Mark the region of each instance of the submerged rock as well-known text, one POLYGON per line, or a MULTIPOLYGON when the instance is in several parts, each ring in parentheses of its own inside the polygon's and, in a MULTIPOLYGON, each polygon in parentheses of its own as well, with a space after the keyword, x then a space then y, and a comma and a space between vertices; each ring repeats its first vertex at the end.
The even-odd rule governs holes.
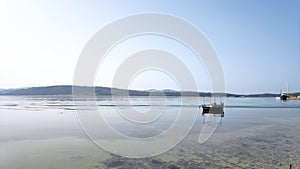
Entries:
POLYGON ((152 159, 151 162, 155 164, 163 164, 163 162, 161 160, 157 159, 152 159))
POLYGON ((124 161, 112 159, 113 160, 109 160, 104 163, 107 167, 112 168, 123 166, 124 162, 124 161))
POLYGON ((173 164, 169 164, 168 167, 168 169, 180 169, 180 166, 173 164))

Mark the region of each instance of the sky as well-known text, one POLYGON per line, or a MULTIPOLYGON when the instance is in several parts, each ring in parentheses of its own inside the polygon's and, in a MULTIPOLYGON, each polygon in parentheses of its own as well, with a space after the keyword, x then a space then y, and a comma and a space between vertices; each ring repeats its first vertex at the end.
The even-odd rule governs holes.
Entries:
MULTIPOLYGON (((216 50, 223 68, 226 84, 226 91, 233 93, 262 93, 266 92, 277 93, 281 90, 286 90, 288 83, 290 91, 300 91, 300 1, 265 0, 261 1, 255 0, 244 1, 234 0, 190 1, 168 0, 162 1, 158 0, 144 1, 132 0, 88 1, 55 0, 51 1, 41 0, 32 1, 0 0, 0 88, 13 88, 35 86, 64 85, 73 83, 73 77, 76 64, 82 50, 90 38, 99 30, 110 23, 126 16, 148 12, 169 14, 184 19, 199 29, 210 41, 216 50)), ((150 48, 162 49, 175 54, 189 67, 196 81, 200 91, 211 91, 211 86, 209 76, 203 64, 196 61, 194 54, 181 44, 169 38, 152 35, 147 35, 139 37, 135 37, 121 43, 111 51, 101 65, 95 78, 95 86, 111 86, 113 73, 126 57, 139 50, 150 48)), ((131 84, 130 88, 143 90, 156 88, 161 89, 177 89, 176 81, 166 74, 155 70, 149 70, 136 75, 131 84)))

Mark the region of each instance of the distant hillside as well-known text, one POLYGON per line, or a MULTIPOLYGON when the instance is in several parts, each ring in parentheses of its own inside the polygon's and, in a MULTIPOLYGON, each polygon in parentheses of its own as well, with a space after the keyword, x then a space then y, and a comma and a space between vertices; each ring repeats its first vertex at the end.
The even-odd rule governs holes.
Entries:
MULTIPOLYGON (((72 94, 73 86, 69 85, 63 85, 61 86, 56 86, 38 87, 34 87, 23 89, 12 89, 0 91, 0 94, 3 95, 70 95, 72 94)), ((88 87, 84 87, 74 86, 77 90, 78 91, 82 93, 80 94, 85 94, 94 89, 96 94, 107 95, 111 95, 111 91, 113 90, 117 92, 122 93, 126 91, 126 90, 117 89, 113 89, 105 87, 94 87, 96 88, 88 87)))
POLYGON ((300 92, 295 92, 297 93, 288 94, 295 97, 300 96, 300 92))
MULTIPOLYGON (((2 90, 0 91, 0 95, 70 95, 72 94, 73 86, 69 85, 63 85, 61 86, 55 86, 39 87, 35 87, 20 89, 12 89, 2 90)), ((76 87, 76 91, 79 91, 79 94, 89 94, 93 89, 97 95, 111 95, 112 93, 116 95, 127 95, 128 92, 130 94, 128 95, 139 96, 148 96, 149 92, 142 91, 128 90, 119 89, 113 88, 113 89, 106 87, 94 87, 96 88, 90 87, 86 87, 74 86, 75 89, 76 87)))
MULTIPOLYGON (((88 94, 92 91, 90 90, 95 90, 96 95, 107 95, 109 96, 113 94, 116 95, 123 96, 127 96, 129 92, 129 96, 144 96, 155 95, 159 96, 163 93, 167 96, 196 96, 209 97, 213 94, 212 93, 206 92, 195 92, 185 91, 181 92, 173 90, 168 89, 162 90, 151 89, 146 91, 130 90, 121 89, 104 87, 86 87, 74 86, 79 93, 80 94, 88 94)), ((71 95, 73 86, 69 85, 63 85, 59 86, 36 87, 27 88, 15 89, 4 89, 0 90, 0 95, 71 95)), ((280 95, 278 94, 272 94, 268 93, 260 94, 251 94, 247 95, 239 94, 234 94, 226 93, 226 97, 276 97, 280 95)))
POLYGON ((2 94, 7 95, 58 95, 71 94, 72 92, 72 86, 51 86, 47 87, 34 87, 22 89, 12 89, 4 91, 2 91, 2 94))
MULTIPOLYGON (((38 87, 34 87, 23 89, 12 89, 4 90, 0 91, 0 95, 70 95, 72 94, 73 86, 69 85, 61 85, 63 86, 58 86, 38 87)), ((150 94, 155 96, 156 95, 161 95, 161 92, 156 91, 150 92, 146 91, 128 90, 114 88, 102 87, 86 87, 74 86, 79 93, 77 94, 87 94, 91 93, 91 89, 95 91, 96 95, 112 95, 112 94, 116 95, 125 96, 129 94, 131 96, 149 96, 150 94)), ((166 92, 162 91, 168 96, 179 96, 182 94, 179 92, 173 91, 169 92, 169 91, 166 92)), ((183 92, 185 96, 186 95, 193 95, 197 96, 200 95, 196 92, 183 92)))
POLYGON ((165 89, 161 90, 155 89, 150 89, 148 90, 144 90, 147 92, 178 92, 178 91, 170 89, 165 89))
POLYGON ((264 93, 262 94, 253 94, 245 95, 245 97, 277 97, 281 95, 279 94, 274 94, 268 93, 264 93))
POLYGON ((279 94, 264 93, 262 94, 232 94, 226 93, 226 97, 277 97, 281 95, 279 94))

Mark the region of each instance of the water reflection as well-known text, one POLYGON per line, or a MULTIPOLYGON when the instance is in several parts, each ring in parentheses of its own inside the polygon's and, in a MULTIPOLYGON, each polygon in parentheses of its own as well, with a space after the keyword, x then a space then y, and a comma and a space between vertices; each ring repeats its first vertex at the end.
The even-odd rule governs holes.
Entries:
POLYGON ((221 104, 212 103, 214 104, 203 104, 202 107, 202 116, 204 117, 204 121, 203 126, 200 133, 198 142, 201 144, 207 141, 213 134, 221 122, 223 117, 224 117, 224 103, 219 103, 221 104))

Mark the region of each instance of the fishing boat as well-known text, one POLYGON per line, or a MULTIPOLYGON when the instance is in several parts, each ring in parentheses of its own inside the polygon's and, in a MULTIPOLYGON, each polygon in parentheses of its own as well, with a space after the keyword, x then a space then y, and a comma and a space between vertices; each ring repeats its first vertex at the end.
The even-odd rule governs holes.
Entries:
POLYGON ((210 113, 211 114, 223 114, 224 116, 224 103, 222 102, 218 104, 216 103, 208 104, 204 104, 202 105, 203 113, 204 114, 210 113))

